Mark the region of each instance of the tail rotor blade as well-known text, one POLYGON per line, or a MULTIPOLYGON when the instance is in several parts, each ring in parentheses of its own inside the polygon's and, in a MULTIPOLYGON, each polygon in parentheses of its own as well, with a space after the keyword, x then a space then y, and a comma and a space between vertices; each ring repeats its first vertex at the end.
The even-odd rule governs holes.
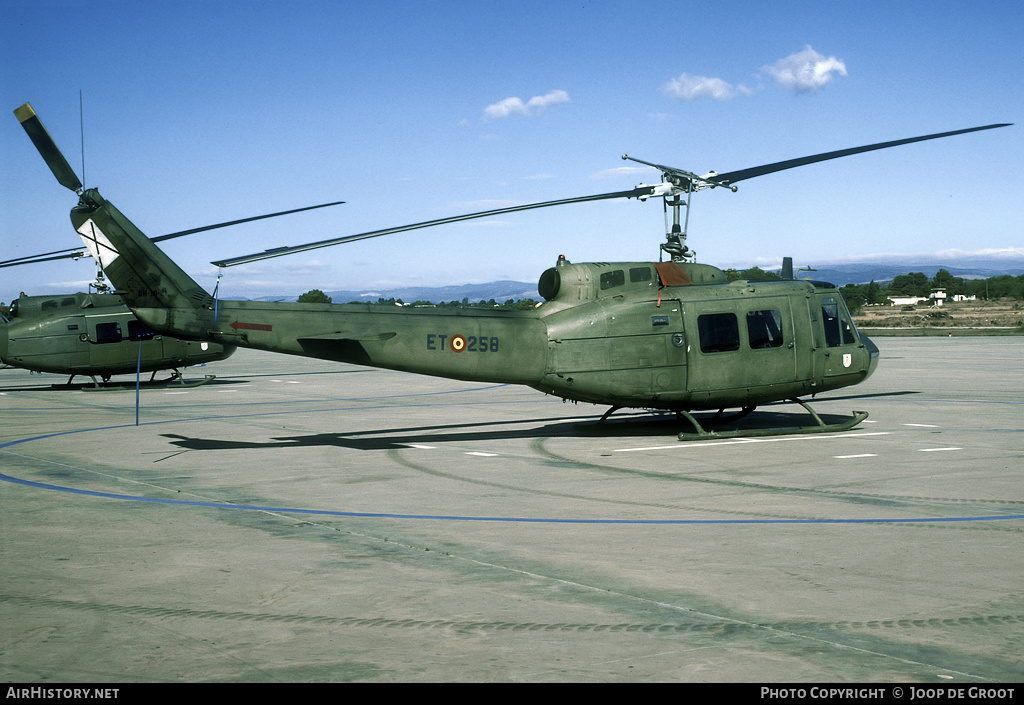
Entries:
POLYGON ((41 155, 61 185, 79 194, 84 187, 28 102, 13 111, 41 155))

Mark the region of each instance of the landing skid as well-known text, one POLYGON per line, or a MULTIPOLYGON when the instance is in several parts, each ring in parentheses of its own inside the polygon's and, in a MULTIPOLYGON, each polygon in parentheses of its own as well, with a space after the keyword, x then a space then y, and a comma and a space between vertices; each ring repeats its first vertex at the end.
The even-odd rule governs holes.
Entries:
MULTIPOLYGON (((757 406, 747 406, 728 416, 722 417, 724 409, 720 409, 711 420, 711 423, 721 424, 737 420, 743 418, 754 410, 757 406)), ((603 424, 607 421, 611 414, 625 407, 621 406, 612 406, 601 416, 598 423, 603 424)), ((686 412, 677 412, 677 416, 681 413, 686 412)))
MULTIPOLYGON (((173 374, 166 379, 156 380, 156 372, 154 372, 149 380, 138 385, 143 389, 150 389, 173 388, 177 389, 198 387, 206 384, 215 379, 215 375, 205 375, 204 378, 186 381, 179 370, 174 369, 173 374)), ((137 386, 135 381, 109 382, 109 375, 100 381, 91 374, 92 384, 72 385, 73 374, 65 385, 53 385, 62 389, 77 388, 83 391, 107 391, 133 389, 137 386)))
MULTIPOLYGON (((852 418, 840 423, 828 424, 804 401, 796 398, 789 400, 801 405, 814 418, 816 425, 812 426, 736 429, 727 431, 707 430, 687 411, 681 409, 678 413, 692 425, 696 432, 679 432, 678 439, 682 441, 786 435, 841 432, 853 428, 868 417, 868 411, 854 411, 852 418)), ((725 420, 729 421, 744 417, 752 411, 754 407, 745 407, 744 409, 725 420)), ((711 422, 721 423, 721 409, 711 422)))

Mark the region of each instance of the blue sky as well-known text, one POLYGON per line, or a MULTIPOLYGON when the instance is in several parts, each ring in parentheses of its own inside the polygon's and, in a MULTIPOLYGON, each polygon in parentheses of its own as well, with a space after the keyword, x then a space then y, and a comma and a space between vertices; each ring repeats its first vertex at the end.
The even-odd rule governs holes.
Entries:
MULTIPOLYGON (((79 92, 83 93, 85 178, 150 236, 253 215, 338 200, 346 205, 169 241, 164 249, 210 291, 218 279, 210 260, 495 207, 622 190, 660 180, 658 172, 621 161, 622 153, 700 173, 729 171, 842 148, 999 122, 1020 125, 851 157, 740 182, 738 194, 719 189, 695 194, 688 243, 702 261, 723 266, 776 265, 785 254, 809 266, 894 253, 1024 251, 1024 42, 1024 5, 1017 1, 664 3, 646 6, 623 2, 358 2, 202 0, 152 3, 99 0, 3 0, 1 94, 9 116, 0 123, 1 260, 78 245, 67 215, 76 198, 57 184, 10 111, 30 101, 76 171, 83 171, 79 92)), ((562 253, 573 261, 656 261, 665 228, 662 204, 654 200, 570 205, 420 230, 222 270, 224 296, 296 295, 310 289, 454 284, 505 279, 532 281, 562 253)), ((18 294, 82 291, 95 272, 90 261, 0 269, 0 301, 18 294)))

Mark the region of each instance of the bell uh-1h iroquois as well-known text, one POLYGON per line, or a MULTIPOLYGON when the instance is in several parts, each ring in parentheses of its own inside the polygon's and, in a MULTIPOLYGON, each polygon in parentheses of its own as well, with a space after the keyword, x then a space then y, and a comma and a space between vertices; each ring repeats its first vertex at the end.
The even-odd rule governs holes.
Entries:
MULTIPOLYGON (((72 224, 135 315, 153 330, 191 339, 463 380, 525 385, 562 399, 626 408, 673 411, 687 418, 700 437, 725 435, 707 432, 690 412, 738 408, 743 415, 759 404, 789 400, 805 405, 818 425, 758 431, 763 433, 833 431, 852 428, 867 416, 861 411, 844 423, 826 424, 799 397, 857 384, 871 375, 878 361, 878 348, 855 328, 838 289, 830 283, 787 280, 769 282, 729 281, 719 268, 692 261, 678 213, 695 191, 719 186, 735 191, 735 182, 785 169, 878 149, 1002 126, 990 125, 831 152, 722 174, 703 175, 645 162, 661 171, 664 182, 623 191, 498 209, 364 233, 215 262, 222 267, 413 229, 522 210, 607 199, 664 197, 674 212, 674 225, 662 247, 670 261, 614 263, 571 263, 562 257, 539 277, 539 292, 545 302, 530 311, 388 307, 362 304, 269 303, 250 301, 216 301, 95 189, 84 190, 71 213, 72 224)), ((38 149, 61 183, 65 161, 52 141, 38 149)))
MULTIPOLYGON (((154 382, 159 386, 173 381, 177 386, 193 386, 209 382, 213 375, 186 382, 181 373, 184 368, 224 360, 236 350, 235 344, 203 340, 187 340, 168 335, 156 335, 137 319, 119 295, 111 292, 101 270, 89 292, 17 297, 0 322, 0 364, 32 371, 69 375, 68 386, 76 376, 91 376, 94 385, 81 387, 86 390, 105 388, 112 375, 153 373, 147 385, 153 384, 157 373, 166 370, 174 371, 170 378, 154 382)), ((87 257, 88 250, 80 247, 0 261, 0 268, 87 257)), ((157 242, 257 220, 340 204, 336 202, 199 227, 153 238, 157 242)), ((49 149, 52 141, 28 104, 15 112, 39 149, 49 149)), ((83 186, 66 161, 61 167, 60 182, 78 193, 83 186)), ((52 158, 64 159, 57 152, 52 158)))
MULTIPOLYGON (((223 360, 236 351, 234 346, 206 341, 185 340, 166 335, 156 335, 136 318, 118 295, 111 293, 101 274, 89 292, 28 296, 23 293, 13 301, 0 320, 0 361, 4 366, 25 369, 34 372, 69 375, 66 386, 70 386, 77 375, 92 378, 92 386, 82 386, 84 390, 105 389, 113 375, 153 373, 146 385, 163 385, 172 381, 181 386, 193 386, 211 381, 214 375, 206 375, 199 381, 186 382, 180 371, 187 367, 223 360), (165 370, 172 370, 172 377, 155 383, 156 374, 165 370)), ((83 248, 1 261, 0 268, 64 258, 87 256, 83 248)))
POLYGON ((235 346, 205 341, 190 341, 153 333, 134 316, 118 295, 108 293, 78 292, 73 294, 40 296, 21 296, 14 300, 0 327, 0 359, 5 365, 34 371, 69 375, 68 385, 79 375, 91 377, 94 385, 82 389, 102 389, 100 382, 107 383, 113 375, 144 373, 152 373, 150 384, 158 371, 173 370, 172 377, 159 383, 174 381, 181 386, 192 386, 210 381, 214 376, 208 375, 196 382, 186 382, 180 373, 185 367, 223 360, 234 352, 235 346))

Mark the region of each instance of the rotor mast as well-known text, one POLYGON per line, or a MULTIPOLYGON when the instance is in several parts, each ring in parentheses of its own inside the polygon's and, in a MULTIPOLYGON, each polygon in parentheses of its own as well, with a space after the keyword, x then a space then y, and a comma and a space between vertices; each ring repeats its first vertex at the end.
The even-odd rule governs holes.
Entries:
POLYGON ((673 215, 671 228, 666 234, 666 242, 661 244, 660 249, 669 255, 672 261, 684 261, 694 258, 696 253, 690 250, 685 244, 692 196, 693 192, 706 188, 724 187, 736 193, 738 187, 717 179, 718 174, 712 171, 702 176, 683 170, 633 158, 623 153, 622 159, 657 168, 662 172, 663 183, 654 187, 654 195, 661 195, 666 209, 671 206, 673 215), (680 207, 686 207, 685 217, 680 225, 680 207), (680 197, 683 193, 687 194, 685 201, 680 197))

